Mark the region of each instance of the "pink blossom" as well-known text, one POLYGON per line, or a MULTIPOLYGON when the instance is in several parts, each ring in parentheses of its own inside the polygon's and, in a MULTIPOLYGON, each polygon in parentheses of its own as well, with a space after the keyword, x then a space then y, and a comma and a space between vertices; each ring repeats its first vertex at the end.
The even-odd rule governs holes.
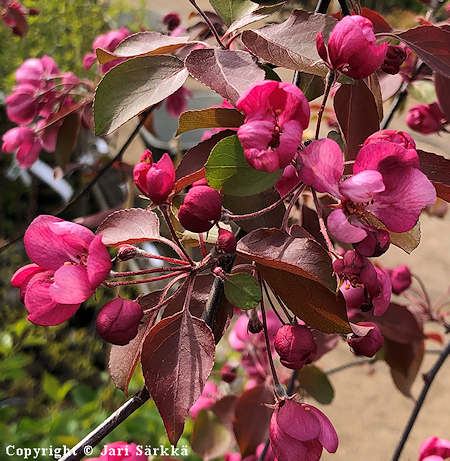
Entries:
POLYGON ((105 340, 113 344, 120 345, 126 345, 137 335, 139 324, 143 316, 142 306, 135 301, 124 299, 119 297, 111 301, 104 306, 97 317, 96 328, 100 336, 105 340))
POLYGON ((416 145, 414 140, 407 132, 397 130, 385 129, 376 132, 368 137, 364 142, 364 146, 372 142, 387 141, 400 145, 406 149, 411 149, 416 150, 416 145))
POLYGON ((5 99, 7 110, 7 115, 10 120, 18 124, 27 124, 32 122, 37 115, 40 107, 36 94, 36 90, 31 84, 21 84, 21 85, 14 87, 14 92, 5 99))
POLYGON ((327 222, 330 232, 338 239, 343 242, 353 243, 362 241, 373 228, 366 220, 365 212, 373 213, 391 232, 401 233, 409 231, 416 224, 422 209, 436 201, 436 190, 428 179, 420 170, 419 159, 416 151, 391 142, 384 141, 372 142, 362 147, 358 154, 353 167, 353 176, 340 183, 343 172, 343 155, 337 143, 329 139, 323 139, 318 141, 314 141, 301 152, 300 158, 302 166, 299 174, 304 183, 313 187, 320 192, 327 192, 342 201, 329 216, 327 222))
POLYGON ((348 340, 348 342, 351 347, 356 355, 361 356, 372 357, 380 350, 384 343, 384 338, 378 326, 371 322, 361 322, 357 324, 365 327, 373 327, 365 336, 358 336, 354 333, 348 340))
POLYGON ((201 410, 206 410, 212 407, 219 398, 217 386, 213 382, 207 381, 201 395, 189 410, 191 419, 195 419, 201 410))
POLYGON ((102 450, 100 457, 96 458, 87 458, 86 461, 90 460, 91 461, 148 461, 148 456, 143 453, 140 453, 144 450, 139 450, 136 444, 134 443, 129 444, 125 442, 118 441, 110 444, 105 445, 102 450))
POLYGON ((49 77, 54 76, 59 74, 59 69, 55 61, 50 56, 44 56, 41 58, 32 58, 25 60, 15 73, 15 79, 19 85, 28 84, 26 85, 31 85, 37 89, 45 87, 47 83, 46 80, 49 77))
POLYGON ((407 56, 406 50, 402 46, 398 45, 388 45, 387 51, 386 53, 386 57, 380 69, 389 74, 394 75, 398 73, 402 64, 406 60, 407 56))
POLYGON ((278 460, 287 461, 318 461, 321 456, 323 448, 332 453, 336 452, 338 445, 338 438, 335 430, 332 424, 326 416, 319 410, 311 405, 287 399, 278 404, 272 416, 270 426, 270 436, 271 446, 274 454, 278 460))
POLYGON ((147 149, 142 155, 139 163, 134 167, 133 174, 134 180, 139 189, 146 195, 156 204, 161 204, 165 202, 172 191, 175 183, 175 171, 172 160, 166 152, 157 163, 153 163, 152 155, 151 151, 147 149))
POLYGON ((407 265, 400 265, 395 268, 389 272, 393 292, 398 295, 404 291, 409 288, 412 282, 412 278, 411 273, 407 265))
POLYGON ((366 229, 367 234, 364 239, 357 243, 353 243, 353 247, 362 255, 368 257, 375 257, 380 256, 386 252, 389 248, 390 244, 390 236, 389 232, 383 229, 366 229))
POLYGON ((29 168, 37 159, 42 147, 33 130, 28 127, 20 126, 8 130, 2 137, 3 142, 2 147, 3 152, 10 153, 16 153, 17 160, 21 168, 29 168))
MULTIPOLYGON (((131 35, 131 33, 127 28, 123 27, 117 30, 112 30, 104 34, 98 36, 94 41, 92 47, 93 52, 85 55, 83 61, 83 65, 85 69, 89 69, 96 60, 96 55, 95 53, 97 48, 101 48, 110 52, 112 52, 116 49, 117 45, 127 37, 131 35)), ((124 58, 119 58, 108 62, 100 66, 101 73, 105 73, 116 65, 125 60, 124 58)))
POLYGON ((28 319, 35 324, 47 326, 63 323, 74 314, 82 302, 86 300, 94 293, 96 288, 107 278, 111 268, 111 261, 107 250, 101 241, 101 235, 95 236, 88 228, 48 215, 41 215, 34 219, 25 233, 24 240, 26 252, 35 265, 20 269, 13 275, 12 285, 24 291, 24 303, 29 313, 28 319))
POLYGON ((322 59, 328 63, 333 70, 341 72, 355 79, 362 79, 367 77, 378 69, 382 64, 385 58, 387 49, 387 44, 377 45, 372 22, 368 19, 359 15, 345 16, 334 28, 330 35, 327 46, 326 47, 322 31, 316 36, 316 44, 318 52, 322 59))
POLYGON ((442 128, 443 122, 445 117, 437 103, 433 103, 433 104, 413 106, 409 111, 406 118, 406 122, 409 127, 414 130, 426 135, 438 132, 442 128))
POLYGON ((425 440, 420 447, 419 457, 418 461, 444 461, 450 457, 450 441, 443 439, 433 436, 435 437, 430 437, 425 440))
POLYGON ((284 170, 282 177, 278 181, 275 185, 275 189, 276 188, 281 197, 289 193, 294 187, 300 183, 300 181, 297 169, 292 165, 288 165, 284 170))
POLYGON ((1 17, 4 22, 12 31, 16 35, 22 37, 26 34, 28 29, 28 25, 26 19, 27 9, 20 3, 16 1, 9 1, 4 8, 1 13, 1 17))
POLYGON ((192 98, 193 96, 192 92, 187 89, 183 86, 174 93, 169 96, 166 101, 166 109, 169 115, 174 118, 178 118, 181 114, 187 110, 188 106, 187 101, 187 97, 192 98))
POLYGON ((294 84, 268 80, 263 82, 256 83, 239 98, 236 107, 245 114, 245 123, 238 129, 238 137, 243 147, 245 156, 249 164, 256 169, 271 172, 286 167, 293 159, 301 142, 303 130, 307 128, 309 123, 310 111, 308 103, 302 92, 294 84))
POLYGON ((227 383, 231 383, 234 382, 237 377, 237 368, 228 363, 227 363, 222 367, 221 372, 221 380, 227 383))

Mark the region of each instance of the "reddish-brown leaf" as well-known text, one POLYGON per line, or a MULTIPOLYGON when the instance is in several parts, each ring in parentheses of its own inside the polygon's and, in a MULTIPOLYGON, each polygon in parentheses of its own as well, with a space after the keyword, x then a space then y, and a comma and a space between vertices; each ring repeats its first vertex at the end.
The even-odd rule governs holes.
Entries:
POLYGON ((423 172, 434 185, 438 196, 450 203, 450 160, 442 156, 436 154, 418 150, 421 169, 423 172))
POLYGON ((212 136, 211 138, 200 143, 186 152, 183 157, 176 171, 176 181, 175 190, 180 191, 189 185, 205 176, 205 172, 204 167, 214 146, 221 140, 236 133, 231 130, 224 130, 212 136))
POLYGON ((450 77, 446 77, 436 71, 434 78, 436 92, 439 104, 448 121, 450 121, 450 90, 449 92, 450 84, 450 77))
POLYGON ((238 398, 236 395, 227 395, 215 402, 215 403, 210 409, 216 416, 219 421, 226 427, 231 430, 232 430, 234 416, 235 412, 235 408, 238 398))
POLYGON ((215 128, 237 128, 244 123, 244 115, 235 109, 216 107, 211 107, 206 109, 187 111, 182 113, 179 119, 176 135, 177 136, 187 131, 198 129, 215 128))
POLYGON ((273 291, 278 294, 290 309, 299 317, 312 327, 327 333, 351 333, 351 329, 347 318, 345 302, 341 293, 335 293, 336 287, 336 281, 334 277, 330 258, 322 246, 313 239, 293 237, 277 229, 261 229, 252 232, 238 242, 238 253, 242 258, 256 262, 258 269, 273 291))
POLYGON ((72 152, 73 152, 76 146, 81 125, 81 119, 80 114, 77 110, 67 115, 63 120, 62 124, 59 129, 58 132, 57 140, 54 154, 58 165, 64 172, 70 160, 72 152))
POLYGON ((370 135, 379 130, 380 126, 377 105, 373 94, 364 81, 359 80, 353 85, 341 85, 334 97, 334 107, 338 122, 345 141, 346 151, 345 157, 347 161, 354 160, 365 139, 370 135))
POLYGON ((394 383, 401 393, 408 397, 411 397, 411 388, 421 366, 425 349, 423 340, 405 344, 393 341, 385 338, 384 349, 385 347, 385 360, 389 366, 394 383))
POLYGON ((157 216, 154 212, 138 208, 131 208, 113 212, 101 223, 96 232, 98 234, 102 234, 102 242, 106 245, 111 245, 116 246, 124 244, 131 244, 154 240, 160 237, 159 228, 159 220, 157 216))
POLYGON ((275 65, 318 75, 324 77, 329 70, 316 51, 315 39, 318 33, 322 31, 324 37, 327 41, 329 34, 337 22, 334 18, 323 14, 311 13, 301 10, 295 10, 287 20, 281 24, 269 25, 256 31, 249 30, 243 31, 242 41, 249 50, 259 57, 275 65))
POLYGON ((264 442, 268 436, 270 420, 273 411, 274 410, 266 405, 274 404, 274 398, 273 393, 267 386, 259 385, 244 392, 237 400, 235 410, 235 417, 233 423, 234 432, 242 457, 242 458, 254 454, 258 445, 264 442))
POLYGON ((208 326, 201 320, 192 316, 186 310, 170 317, 163 319, 152 328, 144 341, 141 358, 141 362, 146 385, 156 405, 163 420, 169 440, 175 446, 183 431, 184 423, 190 408, 199 397, 210 374, 214 363, 215 344, 212 332, 208 326))
POLYGON ((450 30, 446 28, 433 25, 422 25, 402 32, 396 33, 386 34, 397 38, 407 45, 410 49, 432 69, 446 77, 450 77, 450 30))
POLYGON ((259 67, 251 54, 245 51, 224 50, 215 48, 217 49, 203 49, 193 50, 188 56, 185 61, 185 65, 191 75, 198 80, 234 104, 236 103, 242 93, 248 89, 253 83, 264 80, 265 73, 263 69, 259 67))

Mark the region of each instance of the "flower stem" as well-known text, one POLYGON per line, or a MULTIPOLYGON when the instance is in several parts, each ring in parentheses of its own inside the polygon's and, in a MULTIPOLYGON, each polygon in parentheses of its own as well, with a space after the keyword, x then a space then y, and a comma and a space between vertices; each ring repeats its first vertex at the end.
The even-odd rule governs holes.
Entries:
POLYGON ((186 270, 180 270, 176 272, 171 273, 155 277, 146 279, 134 280, 121 281, 105 282, 103 283, 108 287, 114 287, 119 286, 134 285, 144 283, 149 283, 158 281, 174 277, 179 275, 182 274, 188 270, 189 269, 184 269, 186 270))
POLYGON ((398 461, 418 415, 422 407, 430 387, 437 374, 450 353, 450 341, 442 352, 432 369, 424 375, 424 386, 411 415, 402 435, 397 447, 393 456, 392 461, 398 461))
POLYGON ((316 210, 318 215, 320 230, 324 238, 327 245, 328 251, 332 254, 336 253, 332 242, 328 234, 328 233, 323 217, 322 209, 319 202, 317 195, 317 194, 314 188, 311 188, 312 193, 316 210))
POLYGON ((173 226, 170 218, 167 205, 162 205, 160 208, 162 212, 173 239, 177 245, 184 255, 186 259, 190 264, 192 266, 194 266, 194 263, 179 239, 173 226))
POLYGON ((306 186, 302 185, 298 190, 289 203, 284 215, 281 227, 282 230, 286 230, 287 231, 288 222, 290 213, 293 207, 305 189, 306 186))
POLYGON ((185 271, 189 271, 192 269, 186 266, 182 267, 160 267, 156 268, 146 269, 136 271, 116 272, 112 270, 110 274, 112 278, 127 277, 137 276, 147 274, 165 272, 185 271))
POLYGON ((321 106, 318 115, 315 137, 316 141, 319 137, 321 124, 323 115, 328 98, 333 84, 335 80, 335 72, 332 70, 330 70, 327 77, 327 80, 325 92, 321 106))
POLYGON ((153 259, 165 261, 171 263, 178 265, 189 265, 189 262, 179 259, 149 253, 142 250, 138 249, 137 257, 144 257, 149 259, 153 259))
POLYGON ((197 4, 195 0, 189 0, 189 1, 194 7, 195 8, 206 23, 222 49, 226 48, 224 44, 223 44, 219 35, 216 29, 213 24, 209 18, 197 4))

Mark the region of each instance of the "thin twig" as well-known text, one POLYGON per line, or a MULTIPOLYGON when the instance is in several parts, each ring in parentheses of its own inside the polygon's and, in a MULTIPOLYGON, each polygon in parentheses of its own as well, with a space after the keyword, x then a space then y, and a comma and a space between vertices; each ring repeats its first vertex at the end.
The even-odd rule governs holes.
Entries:
POLYGON ((189 0, 189 1, 199 13, 206 23, 216 39, 218 43, 221 47, 222 49, 226 49, 225 45, 222 43, 221 38, 213 24, 209 18, 197 4, 195 0, 189 0))
POLYGON ((450 353, 450 341, 442 352, 432 369, 424 375, 424 385, 421 393, 418 399, 407 424, 403 433, 393 456, 392 461, 398 461, 418 415, 423 405, 424 401, 433 381, 446 359, 450 353))
POLYGON ((148 390, 145 387, 136 394, 117 410, 76 445, 74 446, 72 450, 62 457, 60 461, 79 461, 87 454, 91 454, 91 451, 85 451, 88 446, 88 450, 95 446, 129 416, 143 405, 150 397, 148 390))
POLYGON ((327 376, 328 375, 334 374, 338 372, 364 364, 371 364, 375 363, 377 359, 375 358, 365 358, 367 359, 356 360, 329 370, 324 372, 327 376))

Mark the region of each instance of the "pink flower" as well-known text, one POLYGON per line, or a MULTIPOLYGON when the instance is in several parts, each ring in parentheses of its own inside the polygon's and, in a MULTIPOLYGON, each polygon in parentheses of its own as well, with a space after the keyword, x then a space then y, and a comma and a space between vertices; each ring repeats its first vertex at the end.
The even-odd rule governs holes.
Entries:
MULTIPOLYGON (((96 56, 95 52, 98 47, 106 50, 112 52, 116 49, 117 45, 127 37, 131 35, 131 33, 127 28, 123 27, 117 30, 112 30, 104 34, 98 36, 94 41, 92 47, 93 52, 85 55, 83 61, 83 65, 85 69, 89 69, 96 60, 96 56)), ((100 67, 102 73, 105 73, 112 68, 126 59, 120 58, 107 62, 100 67)))
POLYGON ((279 355, 281 363, 288 368, 298 370, 307 364, 312 362, 312 358, 317 351, 317 346, 311 331, 307 326, 301 325, 284 325, 279 329, 275 338, 274 345, 275 349, 279 355))
POLYGON ((384 339, 378 326, 371 322, 361 322, 357 324, 366 327, 373 327, 365 336, 358 336, 354 334, 348 339, 348 342, 351 347, 356 355, 361 356, 372 357, 380 350, 384 343, 384 339))
POLYGON ((26 19, 27 10, 21 3, 14 1, 9 1, 4 8, 1 13, 1 17, 4 22, 12 31, 16 35, 22 37, 26 34, 28 29, 28 25, 26 19))
POLYGON ((229 383, 230 383, 234 382, 237 377, 237 368, 233 366, 228 363, 227 363, 222 367, 221 372, 221 377, 222 381, 229 383))
POLYGON ((97 317, 96 327, 97 331, 102 338, 108 342, 118 345, 127 345, 137 334, 139 324, 143 316, 141 305, 134 301, 125 299, 119 297, 111 301, 104 306, 97 317))
POLYGON ((328 63, 333 70, 341 72, 355 79, 362 79, 367 77, 378 69, 382 64, 385 58, 387 49, 387 44, 376 45, 376 39, 371 21, 364 17, 357 15, 345 16, 334 28, 330 35, 328 42, 328 50, 325 44, 324 38, 321 31, 316 38, 316 44, 318 52, 322 59, 328 63))
MULTIPOLYGON (((363 310, 374 309, 374 315, 382 315, 387 309, 390 303, 391 295, 391 285, 389 276, 386 272, 375 267, 366 257, 362 256, 355 250, 349 250, 344 255, 342 259, 337 259, 333 264, 333 268, 336 274, 340 277, 341 281, 347 280, 353 288, 358 288, 364 285, 363 292, 363 296, 364 304, 368 307, 363 310)), ((344 298, 345 294, 343 289, 344 298)))
POLYGON ((133 443, 129 444, 125 442, 118 441, 104 446, 99 458, 87 458, 86 461, 90 460, 91 461, 148 461, 148 456, 143 453, 143 450, 138 449, 137 445, 133 443))
POLYGON ((183 86, 174 93, 169 96, 166 101, 166 109, 169 115, 174 118, 178 118, 181 114, 187 110, 188 106, 187 101, 187 97, 192 98, 193 96, 192 92, 187 89, 183 86))
POLYGON ((407 132, 397 130, 385 129, 376 132, 368 137, 364 142, 363 147, 370 143, 375 142, 384 141, 388 141, 400 145, 406 149, 411 149, 416 150, 416 145, 414 140, 407 132))
POLYGON ((407 265, 400 265, 395 268, 391 271, 389 273, 392 285, 392 290, 395 294, 399 295, 404 291, 409 288, 412 282, 412 278, 411 273, 407 265))
POLYGON ((420 452, 418 461, 444 461, 450 457, 450 441, 433 436, 426 439, 422 444, 420 448, 420 452))
POLYGON ((155 204, 159 205, 165 202, 172 191, 175 183, 175 171, 172 160, 166 152, 157 163, 153 163, 152 155, 151 151, 147 149, 141 156, 141 160, 134 168, 133 172, 134 180, 139 189, 152 200, 155 204))
POLYGON ((423 134, 431 134, 440 131, 445 116, 442 112, 437 103, 425 105, 417 105, 411 108, 408 113, 406 119, 406 123, 410 128, 423 134))
POLYGON ((22 126, 10 129, 2 137, 3 142, 2 147, 3 152, 10 153, 16 152, 17 160, 21 168, 29 168, 37 159, 42 147, 33 130, 27 127, 22 126))
POLYGON ((398 233, 406 232, 414 227, 423 208, 434 203, 436 199, 436 190, 428 179, 419 169, 419 159, 416 151, 391 142, 384 141, 372 142, 362 147, 358 154, 353 167, 353 176, 340 183, 343 172, 343 155, 337 143, 329 139, 323 139, 318 141, 314 141, 301 152, 300 159, 303 164, 299 174, 304 183, 313 187, 320 192, 326 192, 341 200, 340 204, 329 216, 327 222, 330 232, 340 241, 350 243, 361 242, 374 228, 366 221, 365 213, 369 212, 376 216, 390 231, 398 233))
POLYGON ((338 438, 335 430, 332 424, 326 416, 319 410, 311 405, 303 403, 299 403, 293 400, 284 400, 278 404, 271 418, 270 431, 270 439, 273 452, 277 459, 281 461, 318 461, 321 456, 323 448, 332 453, 336 452, 338 445, 338 438))
POLYGON ((36 90, 31 84, 24 84, 14 87, 14 92, 5 99, 7 110, 7 115, 10 120, 18 124, 27 124, 32 122, 38 114, 39 108, 39 103, 36 94, 36 90))
POLYGON ((12 277, 12 285, 24 291, 24 303, 29 313, 28 319, 35 324, 46 326, 55 325, 62 323, 75 314, 81 303, 88 299, 99 285, 107 278, 111 268, 111 261, 107 250, 101 241, 101 235, 95 236, 88 228, 48 215, 41 215, 34 219, 25 233, 24 240, 26 252, 34 264, 26 266, 18 270, 12 277))
POLYGON ((381 70, 392 75, 394 75, 398 73, 402 64, 406 60, 407 56, 406 50, 402 46, 398 45, 388 45, 386 57, 381 67, 381 70))
POLYGON ((220 194, 218 191, 208 186, 195 186, 189 190, 184 199, 183 205, 179 208, 178 218, 183 227, 190 231, 199 233, 209 231, 217 221, 219 221, 221 216, 222 202, 220 194))
POLYGON ((21 85, 26 84, 31 85, 37 89, 45 87, 47 78, 51 76, 59 74, 59 69, 55 61, 50 56, 44 56, 40 59, 36 58, 32 58, 25 60, 15 73, 15 78, 18 84, 21 85))
POLYGON ((201 410, 206 410, 212 407, 218 399, 218 393, 217 386, 213 382, 207 381, 201 395, 193 405, 190 409, 190 415, 191 419, 195 419, 201 410))
POLYGON ((292 165, 288 165, 284 170, 282 177, 278 181, 275 185, 275 189, 276 188, 281 197, 285 195, 291 191, 294 187, 300 183, 300 181, 297 169, 292 165))
POLYGON ((372 230, 366 228, 367 235, 364 239, 357 243, 353 243, 353 247, 362 255, 368 257, 375 257, 380 256, 386 252, 389 248, 390 244, 390 236, 389 232, 383 229, 370 229, 372 230))
POLYGON ((256 169, 271 172, 286 167, 293 159, 301 142, 303 130, 307 128, 309 123, 310 111, 308 103, 302 92, 293 84, 268 80, 255 84, 239 98, 236 107, 245 114, 245 123, 238 129, 238 137, 243 147, 245 156, 249 164, 256 169))

